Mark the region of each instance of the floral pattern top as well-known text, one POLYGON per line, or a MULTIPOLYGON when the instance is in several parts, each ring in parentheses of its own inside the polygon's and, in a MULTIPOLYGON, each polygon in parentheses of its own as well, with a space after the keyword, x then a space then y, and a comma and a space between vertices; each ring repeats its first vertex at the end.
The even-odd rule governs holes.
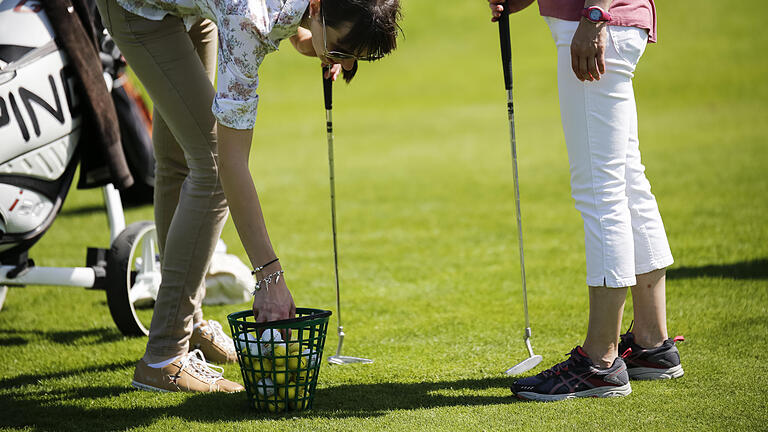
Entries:
POLYGON ((219 41, 217 86, 212 111, 220 124, 236 129, 252 129, 255 123, 258 101, 258 69, 266 54, 278 49, 280 41, 296 33, 300 21, 308 6, 309 0, 117 0, 120 5, 130 12, 151 20, 161 20, 169 13, 183 18, 189 25, 189 19, 200 17, 210 19, 217 24, 219 41))

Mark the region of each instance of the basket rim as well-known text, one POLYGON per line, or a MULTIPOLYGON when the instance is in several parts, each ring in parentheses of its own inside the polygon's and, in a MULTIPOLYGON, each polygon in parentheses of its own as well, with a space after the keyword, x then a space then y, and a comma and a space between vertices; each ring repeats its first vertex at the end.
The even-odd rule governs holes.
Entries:
POLYGON ((275 328, 289 328, 293 324, 301 323, 311 325, 318 321, 320 322, 327 321, 332 314, 330 310, 311 308, 296 308, 296 313, 308 314, 306 316, 280 320, 270 321, 258 323, 246 321, 246 317, 253 316, 253 310, 245 310, 228 314, 227 318, 230 324, 246 329, 275 328))

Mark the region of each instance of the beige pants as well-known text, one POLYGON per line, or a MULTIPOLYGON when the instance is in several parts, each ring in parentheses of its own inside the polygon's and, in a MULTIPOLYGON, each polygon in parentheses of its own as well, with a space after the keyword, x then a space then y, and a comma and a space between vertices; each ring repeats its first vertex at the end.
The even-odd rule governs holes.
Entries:
POLYGON ((200 20, 188 32, 180 18, 168 14, 162 21, 148 20, 124 10, 113 0, 97 0, 102 20, 133 70, 147 90, 154 104, 153 142, 156 161, 155 216, 162 266, 162 281, 154 311, 144 360, 149 363, 158 362, 187 353, 193 324, 202 320, 201 302, 204 296, 204 277, 216 243, 227 216, 227 204, 218 175, 217 158, 216 122, 211 112, 214 90, 212 83, 215 71, 217 40, 217 28, 210 20, 200 20))

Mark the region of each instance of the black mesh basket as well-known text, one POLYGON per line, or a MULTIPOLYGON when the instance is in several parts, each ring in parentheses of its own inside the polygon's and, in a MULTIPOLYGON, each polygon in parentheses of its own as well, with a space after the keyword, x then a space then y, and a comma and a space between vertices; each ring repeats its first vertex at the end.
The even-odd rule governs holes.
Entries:
POLYGON ((259 411, 280 412, 311 409, 320 369, 329 318, 332 311, 306 308, 296 308, 296 318, 284 320, 260 323, 255 322, 252 310, 237 312, 227 316, 230 325, 247 394, 252 406, 259 411), (288 328, 291 334, 289 340, 283 340, 288 328))

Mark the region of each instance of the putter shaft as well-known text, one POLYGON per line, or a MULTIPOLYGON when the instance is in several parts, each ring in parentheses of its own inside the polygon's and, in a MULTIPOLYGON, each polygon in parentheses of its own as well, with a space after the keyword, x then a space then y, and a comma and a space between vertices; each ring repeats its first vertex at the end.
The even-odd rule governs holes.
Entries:
POLYGON ((524 255, 522 224, 518 170, 513 98, 513 86, 512 73, 511 50, 508 15, 505 10, 499 18, 499 33, 502 63, 507 100, 507 107, 509 126, 511 151, 513 167, 513 175, 519 250, 521 278, 522 285, 525 326, 524 340, 529 357, 506 371, 506 373, 512 375, 522 373, 536 366, 541 361, 542 357, 534 354, 530 341, 531 337, 527 299, 527 292, 524 255))
MULTIPOLYGON (((328 149, 331 211, 334 266, 338 326, 337 330, 339 341, 335 355, 328 357, 328 362, 332 364, 367 363, 373 363, 373 360, 362 358, 346 356, 341 355, 342 348, 345 335, 343 331, 341 312, 339 270, 338 260, 337 227, 335 197, 334 142, 332 116, 332 79, 326 79, 323 74, 324 97, 326 113, 326 125, 328 149)), ((324 75, 327 68, 323 68, 324 75)))

